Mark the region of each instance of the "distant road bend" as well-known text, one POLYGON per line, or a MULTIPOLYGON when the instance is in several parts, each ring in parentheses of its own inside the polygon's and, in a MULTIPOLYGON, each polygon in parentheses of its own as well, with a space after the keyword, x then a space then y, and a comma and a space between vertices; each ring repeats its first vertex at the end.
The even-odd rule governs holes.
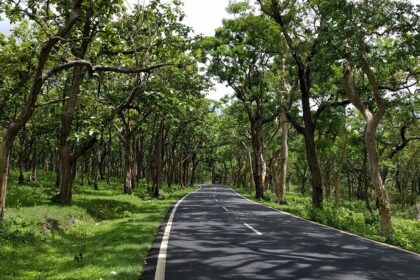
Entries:
POLYGON ((303 220, 245 199, 227 187, 220 185, 202 185, 198 191, 190 194, 177 204, 168 221, 162 227, 152 248, 142 279, 173 280, 258 279, 317 279, 360 280, 364 279, 397 280, 420 280, 420 255, 393 248, 303 220))

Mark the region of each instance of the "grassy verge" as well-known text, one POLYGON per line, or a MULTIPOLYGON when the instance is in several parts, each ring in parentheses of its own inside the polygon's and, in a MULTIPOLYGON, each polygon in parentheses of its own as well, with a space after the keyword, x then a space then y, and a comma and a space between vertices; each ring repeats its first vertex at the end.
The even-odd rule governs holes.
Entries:
POLYGON ((310 197, 291 192, 286 194, 287 205, 279 205, 276 201, 275 194, 269 191, 265 192, 265 200, 256 200, 254 197, 255 193, 245 189, 236 189, 237 192, 248 198, 268 206, 287 212, 294 214, 303 218, 346 231, 368 238, 397 246, 415 252, 420 253, 420 221, 413 220, 414 212, 414 208, 393 208, 393 234, 387 239, 380 235, 379 230, 379 216, 373 216, 367 211, 363 202, 359 201, 345 201, 338 203, 331 201, 325 201, 323 210, 316 210, 312 208, 310 197))
POLYGON ((133 195, 121 195, 120 182, 114 181, 109 185, 101 183, 98 191, 94 191, 91 186, 76 186, 73 205, 69 206, 59 206, 51 204, 49 199, 56 191, 53 175, 43 174, 37 184, 16 185, 16 178, 12 173, 7 200, 7 211, 4 220, 0 222, 0 271, 1 279, 122 279, 138 279, 146 256, 158 227, 172 204, 193 189, 163 188, 161 198, 153 201, 145 190, 138 188, 133 195))

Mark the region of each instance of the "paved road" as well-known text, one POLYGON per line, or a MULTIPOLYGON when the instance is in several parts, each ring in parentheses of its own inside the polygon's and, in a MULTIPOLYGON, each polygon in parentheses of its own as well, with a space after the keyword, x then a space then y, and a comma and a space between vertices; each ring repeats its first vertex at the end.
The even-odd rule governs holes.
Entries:
MULTIPOLYGON (((201 189, 185 198, 177 207, 173 222, 167 251, 165 280, 170 280, 259 279, 341 279, 420 280, 420 256, 385 246, 296 218, 244 199, 228 188, 220 185, 203 185, 201 189)), ((154 279, 157 252, 162 238, 162 228, 143 274, 143 280, 154 279)))

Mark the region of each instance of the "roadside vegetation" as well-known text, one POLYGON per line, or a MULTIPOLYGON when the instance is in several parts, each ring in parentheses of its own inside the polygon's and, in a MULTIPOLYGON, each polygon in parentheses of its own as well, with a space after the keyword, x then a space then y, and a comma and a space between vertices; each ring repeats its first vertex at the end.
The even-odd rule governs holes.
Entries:
POLYGON ((410 251, 420 253, 420 221, 416 220, 417 211, 415 207, 409 205, 405 206, 395 205, 392 210, 394 222, 393 231, 388 238, 384 237, 379 230, 379 217, 376 211, 372 215, 366 208, 363 201, 357 200, 336 202, 332 200, 326 200, 322 210, 311 208, 311 199, 309 195, 303 195, 296 191, 286 192, 288 204, 278 204, 276 194, 269 190, 265 194, 264 199, 255 199, 254 191, 243 188, 237 188, 236 191, 247 198, 276 209, 290 213, 300 217, 326 225, 374 240, 386 243, 403 248, 410 251))
POLYGON ((0 278, 40 279, 135 278, 156 230, 170 204, 188 191, 195 183, 212 182, 247 189, 247 195, 276 207, 316 221, 419 252, 420 188, 420 82, 420 7, 407 0, 336 1, 328 0, 284 0, 226 1, 229 17, 209 36, 195 34, 185 23, 182 1, 141 0, 142 5, 132 5, 124 0, 1 0, 0 20, 7 19, 13 26, 9 33, 0 34, 0 278), (206 95, 216 83, 229 87, 231 93, 220 100, 209 100, 206 95))
POLYGON ((99 190, 94 190, 92 185, 75 184, 74 203, 70 206, 58 206, 51 203, 50 196, 56 189, 53 173, 40 173, 37 183, 16 184, 18 177, 15 172, 11 177, 10 184, 8 213, 0 222, 0 271, 1 279, 105 279, 138 279, 158 227, 162 222, 170 206, 184 195, 196 188, 163 187, 160 198, 155 200, 144 188, 137 188, 132 195, 122 194, 119 189, 121 180, 114 180, 108 185, 106 181, 100 181, 98 185, 99 190))

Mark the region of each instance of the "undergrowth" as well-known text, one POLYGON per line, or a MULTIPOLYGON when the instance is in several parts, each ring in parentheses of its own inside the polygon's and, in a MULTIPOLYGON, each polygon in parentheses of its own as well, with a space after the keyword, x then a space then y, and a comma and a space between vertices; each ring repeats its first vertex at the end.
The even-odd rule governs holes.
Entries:
POLYGON ((104 279, 138 279, 146 256, 159 226, 171 205, 195 188, 163 187, 159 200, 152 199, 145 185, 139 185, 131 196, 122 194, 121 182, 114 179, 109 185, 105 181, 99 183, 99 190, 95 191, 92 186, 86 185, 82 186, 76 181, 73 204, 67 207, 51 204, 51 198, 57 191, 53 174, 39 174, 39 182, 32 184, 17 185, 17 175, 12 173, 9 181, 6 214, 0 225, 0 279, 104 279))
POLYGON ((356 200, 352 201, 344 201, 336 202, 332 200, 324 200, 323 210, 313 209, 311 202, 311 197, 292 192, 286 194, 287 205, 282 205, 278 204, 275 194, 269 190, 264 194, 265 198, 257 201, 254 197, 255 194, 248 189, 235 189, 245 197, 277 209, 294 214, 303 218, 346 231, 368 238, 397 246, 415 252, 420 253, 420 221, 416 221, 414 208, 397 206, 393 208, 393 230, 391 235, 387 239, 379 233, 379 216, 377 211, 373 211, 373 215, 367 210, 364 202, 356 200))

